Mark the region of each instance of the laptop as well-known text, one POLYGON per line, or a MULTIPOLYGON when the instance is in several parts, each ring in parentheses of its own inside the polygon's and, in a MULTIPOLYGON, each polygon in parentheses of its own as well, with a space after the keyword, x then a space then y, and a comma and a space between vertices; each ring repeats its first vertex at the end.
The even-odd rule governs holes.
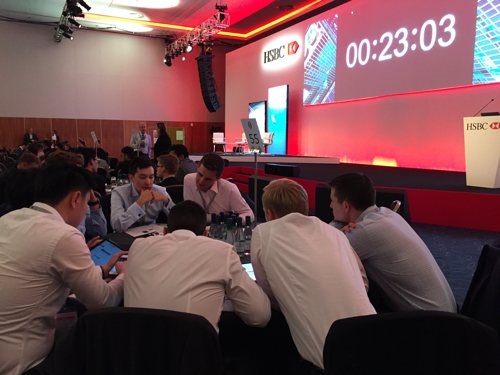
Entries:
POLYGON ((154 235, 163 235, 165 226, 164 224, 148 224, 150 225, 146 225, 135 227, 133 227, 126 231, 127 234, 131 236, 136 238, 141 237, 146 237, 154 235))

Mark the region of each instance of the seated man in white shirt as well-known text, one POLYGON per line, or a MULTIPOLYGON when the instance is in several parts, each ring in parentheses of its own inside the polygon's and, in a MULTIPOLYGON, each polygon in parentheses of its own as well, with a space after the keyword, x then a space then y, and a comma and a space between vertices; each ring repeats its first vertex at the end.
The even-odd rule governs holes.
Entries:
POLYGON ((82 168, 70 165, 44 167, 38 174, 35 185, 35 203, 29 208, 24 208, 11 212, 0 219, 0 375, 17 375, 39 364, 42 366, 48 362, 44 360, 51 350, 54 342, 55 320, 56 314, 63 305, 70 291, 89 309, 117 305, 121 302, 123 295, 123 275, 108 283, 103 280, 122 253, 118 253, 107 265, 100 267, 94 265, 82 233, 76 229, 85 216, 92 185, 92 177, 82 168))
POLYGON ((456 302, 450 287, 434 258, 421 238, 401 216, 388 208, 375 206, 375 192, 372 181, 366 175, 355 173, 339 175, 331 181, 331 207, 333 211, 335 226, 342 229, 365 267, 368 277, 379 287, 385 311, 437 310, 456 312, 456 302))
POLYGON ((214 213, 218 214, 221 212, 236 212, 245 222, 245 217, 249 216, 253 222, 254 216, 252 210, 245 201, 235 184, 221 178, 224 167, 224 160, 218 155, 214 153, 208 153, 201 158, 196 173, 186 175, 184 179, 184 185, 183 196, 185 200, 191 200, 196 202, 203 207, 207 215, 207 220, 210 220, 211 214, 214 213))
POLYGON ((111 224, 113 229, 117 232, 123 232, 132 227, 151 224, 155 223, 159 213, 164 212, 166 216, 174 205, 165 188, 154 184, 154 169, 151 160, 145 157, 138 157, 130 161, 129 170, 129 177, 130 183, 116 188, 112 191, 111 198, 111 224))
POLYGON ((247 324, 253 326, 265 326, 271 317, 269 300, 263 291, 245 272, 236 253, 231 245, 205 236, 206 219, 204 210, 196 202, 184 201, 172 208, 168 220, 168 234, 164 236, 157 236, 136 240, 130 249, 127 264, 127 274, 125 280, 125 306, 163 309, 197 314, 205 317, 217 331, 225 294, 231 300, 235 313, 247 324))
POLYGON ((355 254, 348 241, 340 231, 314 217, 308 216, 308 199, 306 190, 294 181, 287 179, 280 179, 271 182, 264 190, 262 201, 267 222, 259 225, 254 229, 251 244, 252 262, 257 282, 269 296, 273 304, 277 305, 287 320, 296 347, 301 356, 319 368, 323 368, 323 349, 326 336, 334 320, 355 316, 374 314, 375 310, 368 299, 360 267, 355 254))

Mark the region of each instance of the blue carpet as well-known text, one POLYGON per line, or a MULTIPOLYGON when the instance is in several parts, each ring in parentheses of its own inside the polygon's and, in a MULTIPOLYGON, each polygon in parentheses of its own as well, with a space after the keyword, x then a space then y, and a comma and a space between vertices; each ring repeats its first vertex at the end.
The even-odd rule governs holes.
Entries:
POLYGON ((429 248, 448 281, 458 304, 462 305, 464 299, 475 269, 483 246, 488 243, 492 243, 500 239, 500 232, 482 231, 459 228, 444 227, 424 224, 412 224, 413 227, 429 248))

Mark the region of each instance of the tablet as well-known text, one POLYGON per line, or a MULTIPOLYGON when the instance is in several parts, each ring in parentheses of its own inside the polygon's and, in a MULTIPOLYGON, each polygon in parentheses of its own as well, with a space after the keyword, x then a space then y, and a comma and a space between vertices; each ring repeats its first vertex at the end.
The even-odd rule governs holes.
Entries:
POLYGON ((251 263, 244 263, 246 264, 242 264, 245 270, 249 276, 252 280, 256 280, 252 265, 251 263))
MULTIPOLYGON (((108 240, 104 240, 92 248, 90 252, 91 258, 96 265, 105 265, 110 259, 113 255, 117 253, 123 251, 117 245, 112 242, 108 240)), ((116 269, 114 266, 109 273, 111 275, 116 275, 117 273, 116 269)))

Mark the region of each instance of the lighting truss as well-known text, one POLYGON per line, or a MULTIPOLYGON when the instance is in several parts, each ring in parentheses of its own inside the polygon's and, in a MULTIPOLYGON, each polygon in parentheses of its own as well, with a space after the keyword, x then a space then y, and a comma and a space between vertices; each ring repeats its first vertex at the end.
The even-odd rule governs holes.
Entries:
POLYGON ((55 42, 60 43, 63 37, 73 40, 73 33, 72 26, 76 28, 81 28, 81 26, 75 19, 75 17, 79 17, 83 18, 84 16, 83 10, 80 7, 80 5, 84 7, 87 11, 91 9, 89 5, 83 0, 66 0, 58 24, 55 29, 55 32, 53 37, 55 42))
POLYGON ((230 26, 230 16, 227 12, 227 6, 218 6, 217 11, 214 15, 179 38, 166 46, 165 57, 164 62, 169 61, 169 62, 176 57, 190 50, 189 46, 191 47, 196 44, 202 44, 210 39, 216 34, 230 26))

